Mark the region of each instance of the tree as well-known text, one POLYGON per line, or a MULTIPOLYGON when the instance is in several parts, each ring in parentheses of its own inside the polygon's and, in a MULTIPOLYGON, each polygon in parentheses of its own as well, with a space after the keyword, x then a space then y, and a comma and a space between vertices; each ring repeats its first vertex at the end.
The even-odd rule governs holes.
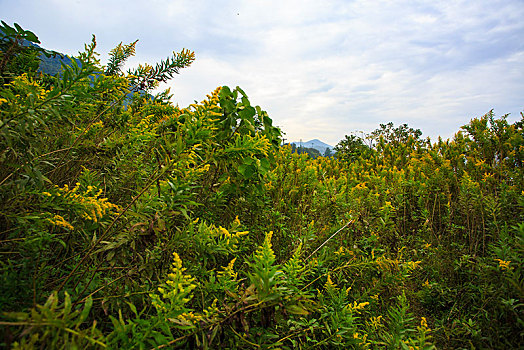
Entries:
POLYGON ((420 129, 414 129, 405 124, 395 127, 394 126, 393 122, 390 122, 386 124, 380 124, 379 128, 378 128, 371 133, 370 138, 377 143, 381 142, 381 138, 384 143, 388 144, 397 145, 405 142, 411 137, 418 141, 422 133, 420 129))
POLYGON ((335 152, 335 157, 338 159, 348 161, 353 161, 362 155, 366 154, 371 152, 371 148, 364 143, 363 139, 357 136, 353 135, 345 135, 345 138, 338 143, 334 148, 335 152))

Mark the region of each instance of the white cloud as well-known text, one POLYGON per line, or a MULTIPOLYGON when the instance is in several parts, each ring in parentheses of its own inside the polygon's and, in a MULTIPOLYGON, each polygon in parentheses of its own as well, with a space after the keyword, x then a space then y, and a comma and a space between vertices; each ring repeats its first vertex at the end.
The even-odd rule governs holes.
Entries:
POLYGON ((254 104, 261 105, 292 140, 317 138, 334 145, 346 134, 356 130, 372 131, 381 123, 392 121, 423 129, 424 135, 449 137, 472 117, 482 115, 494 107, 497 114, 512 113, 515 120, 524 108, 522 97, 524 93, 524 48, 522 44, 524 7, 521 1, 393 1, 278 1, 270 0, 234 1, 173 0, 127 1, 79 0, 75 1, 41 0, 12 2, 0 1, 0 12, 10 14, 3 20, 19 23, 38 34, 48 48, 75 54, 95 32, 99 43, 99 51, 105 53, 121 41, 128 42, 140 39, 136 56, 130 63, 145 62, 153 63, 184 47, 195 51, 197 59, 191 68, 184 70, 171 82, 176 101, 183 105, 199 100, 219 85, 242 86, 254 104))

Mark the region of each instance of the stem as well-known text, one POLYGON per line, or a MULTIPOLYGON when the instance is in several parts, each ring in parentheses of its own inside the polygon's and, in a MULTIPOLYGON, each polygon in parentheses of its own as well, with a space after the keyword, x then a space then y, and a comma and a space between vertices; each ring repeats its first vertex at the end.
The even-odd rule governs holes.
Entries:
MULTIPOLYGON (((163 172, 149 182, 138 195, 133 198, 133 199, 128 205, 111 223, 104 232, 98 239, 91 247, 80 261, 69 274, 59 287, 58 292, 62 290, 65 285, 70 278, 87 259, 91 254, 94 250, 97 245, 107 236, 110 230, 115 224, 145 192, 161 177, 169 170, 174 163, 171 163, 163 172)), ((156 170, 151 177, 153 177, 157 172, 156 170)), ((85 270, 82 274, 82 277, 85 273, 85 270)))
POLYGON ((306 261, 319 250, 336 235, 348 226, 356 221, 355 219, 352 219, 349 221, 341 228, 333 234, 327 239, 317 248, 304 260, 306 261))

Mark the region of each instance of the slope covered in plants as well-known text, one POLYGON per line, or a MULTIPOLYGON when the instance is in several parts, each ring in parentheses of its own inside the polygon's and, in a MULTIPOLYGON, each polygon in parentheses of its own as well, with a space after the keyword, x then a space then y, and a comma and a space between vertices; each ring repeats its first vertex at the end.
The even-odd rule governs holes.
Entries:
POLYGON ((218 87, 204 101, 182 108, 171 103, 168 91, 154 95, 128 94, 138 90, 150 92, 161 81, 167 80, 194 61, 194 53, 184 49, 156 65, 142 65, 125 73, 122 69, 125 60, 134 54, 136 42, 115 47, 105 67, 97 59, 95 38, 70 66, 63 66, 62 76, 41 75, 30 61, 37 56, 16 46, 18 38, 35 39, 29 31, 5 27, 0 59, 3 79, 0 89, 0 340, 3 346, 15 348, 266 348, 270 349, 351 348, 516 348, 523 343, 524 141, 523 120, 512 124, 491 114, 474 119, 450 140, 431 142, 412 129, 383 125, 373 135, 373 145, 348 137, 337 146, 337 158, 309 158, 281 145, 281 132, 259 106, 252 105, 242 88, 218 87))

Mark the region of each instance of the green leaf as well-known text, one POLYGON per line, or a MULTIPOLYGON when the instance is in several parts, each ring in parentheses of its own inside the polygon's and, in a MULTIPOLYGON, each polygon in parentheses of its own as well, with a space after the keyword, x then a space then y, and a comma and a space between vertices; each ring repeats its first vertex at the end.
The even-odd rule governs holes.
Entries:
POLYGON ((134 313, 137 318, 138 318, 138 313, 135 305, 127 301, 126 302, 130 308, 133 313, 134 313))
POLYGON ((91 296, 89 296, 86 300, 84 307, 77 321, 79 324, 83 322, 87 317, 92 307, 93 301, 91 296))
POLYGON ((3 26, 2 30, 5 35, 7 36, 12 35, 16 35, 17 31, 6 23, 7 22, 2 21, 1 22, 3 26))
POLYGON ((250 122, 253 123, 254 121, 253 117, 254 117, 256 112, 254 107, 248 106, 246 107, 238 113, 241 118, 250 122))
POLYGON ((241 164, 238 168, 239 173, 246 179, 248 179, 252 177, 256 171, 254 165, 251 165, 241 164))
POLYGON ((69 314, 70 313, 72 304, 71 303, 71 298, 68 292, 66 291, 65 290, 65 294, 64 311, 64 317, 66 318, 69 314))
POLYGON ((219 97, 225 97, 231 94, 231 91, 229 87, 227 86, 222 86, 221 91, 220 89, 219 97))
POLYGON ((246 98, 247 98, 247 96, 245 92, 244 92, 238 85, 235 90, 236 90, 241 93, 242 96, 246 98))
POLYGON ((308 315, 309 313, 306 309, 298 305, 287 305, 285 308, 289 313, 297 315, 308 315))
POLYGON ((14 25, 18 33, 20 33, 20 34, 24 32, 24 30, 16 23, 14 23, 14 25))
POLYGON ((262 173, 266 173, 270 168, 270 164, 267 158, 263 158, 261 159, 260 160, 260 165, 259 169, 262 173))

